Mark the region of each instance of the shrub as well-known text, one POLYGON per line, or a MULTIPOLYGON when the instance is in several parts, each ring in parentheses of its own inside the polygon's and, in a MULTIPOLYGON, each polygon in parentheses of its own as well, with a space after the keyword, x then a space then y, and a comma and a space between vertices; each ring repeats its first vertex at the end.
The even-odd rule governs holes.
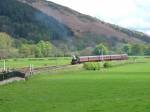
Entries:
POLYGON ((45 60, 45 58, 29 58, 28 61, 41 61, 45 60))
POLYGON ((104 68, 107 68, 112 67, 112 63, 110 62, 106 62, 103 64, 104 68))
POLYGON ((100 70, 100 63, 96 62, 88 62, 83 64, 85 65, 83 67, 87 70, 100 70))
POLYGON ((12 60, 14 61, 18 61, 18 59, 16 58, 14 59, 12 60))
POLYGON ((57 58, 48 58, 48 60, 57 60, 57 58))

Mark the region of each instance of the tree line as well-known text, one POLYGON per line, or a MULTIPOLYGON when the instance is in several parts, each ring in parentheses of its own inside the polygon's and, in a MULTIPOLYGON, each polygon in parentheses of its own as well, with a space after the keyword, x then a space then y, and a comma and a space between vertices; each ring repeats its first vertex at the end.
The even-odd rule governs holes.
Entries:
MULTIPOLYGON (((6 33, 2 33, 1 31, 0 36, 0 58, 14 58, 18 57, 23 58, 35 58, 50 57, 54 57, 62 56, 60 57, 67 56, 71 56, 71 55, 73 51, 71 51, 68 46, 62 43, 59 43, 59 46, 55 46, 49 41, 44 41, 42 40, 36 43, 32 41, 28 41, 28 40, 22 38, 16 39, 12 38, 11 36, 6 33)), ((129 55, 136 55, 141 56, 146 55, 150 55, 150 45, 138 44, 122 44, 121 46, 111 49, 113 48, 110 48, 105 44, 100 43, 91 49, 85 48, 84 52, 83 52, 79 50, 73 52, 77 53, 79 55, 97 55, 114 54, 125 53, 129 55)))
POLYGON ((35 43, 32 41, 28 41, 22 38, 18 39, 15 39, 13 38, 9 35, 5 33, 2 33, 1 31, 0 36, 0 58, 12 58, 16 57, 25 58, 29 57, 34 58, 34 57, 37 58, 47 57, 54 56, 67 56, 69 51, 70 50, 66 50, 65 45, 64 47, 63 44, 61 49, 56 47, 49 41, 44 41, 42 40, 36 43, 35 43))
MULTIPOLYGON (((150 55, 150 45, 138 44, 131 44, 127 43, 129 44, 123 44, 123 45, 116 48, 115 49, 114 53, 116 54, 117 53, 123 53, 133 56, 137 56, 150 55)), ((94 50, 94 54, 99 55, 105 54, 103 55, 108 54, 113 54, 112 50, 111 52, 110 50, 107 46, 103 44, 100 44, 96 46, 94 50)))

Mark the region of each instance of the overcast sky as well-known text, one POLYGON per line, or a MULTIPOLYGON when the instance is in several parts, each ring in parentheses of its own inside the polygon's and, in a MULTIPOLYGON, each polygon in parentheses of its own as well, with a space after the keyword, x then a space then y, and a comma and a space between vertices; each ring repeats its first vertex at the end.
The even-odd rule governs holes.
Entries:
POLYGON ((133 29, 144 32, 150 35, 150 0, 50 0, 50 1, 66 6, 71 8, 82 13, 90 15, 98 18, 104 21, 122 26, 128 28, 133 29))

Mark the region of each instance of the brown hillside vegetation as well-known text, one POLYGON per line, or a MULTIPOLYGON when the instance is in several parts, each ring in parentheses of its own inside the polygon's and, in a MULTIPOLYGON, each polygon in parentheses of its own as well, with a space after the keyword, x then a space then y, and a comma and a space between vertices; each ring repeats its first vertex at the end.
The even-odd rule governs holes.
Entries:
POLYGON ((38 1, 33 0, 29 2, 29 0, 19 0, 21 1, 28 4, 41 11, 49 16, 51 16, 58 20, 59 22, 63 23, 69 27, 71 28, 74 33, 76 37, 84 37, 83 35, 87 34, 88 33, 98 35, 104 35, 108 37, 114 37, 118 39, 118 41, 139 42, 141 41, 135 37, 128 36, 127 34, 117 31, 119 30, 114 29, 108 25, 101 21, 95 18, 91 17, 87 15, 82 14, 63 6, 56 4, 52 2, 47 2, 42 0, 38 0, 38 1))

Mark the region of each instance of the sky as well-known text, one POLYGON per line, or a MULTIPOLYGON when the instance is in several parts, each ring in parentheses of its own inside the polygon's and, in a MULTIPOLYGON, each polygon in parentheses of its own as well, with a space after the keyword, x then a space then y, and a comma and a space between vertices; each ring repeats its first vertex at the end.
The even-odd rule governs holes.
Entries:
POLYGON ((90 15, 95 17, 106 22, 107 22, 118 25, 123 27, 128 28, 139 31, 141 31, 149 35, 150 35, 150 0, 48 0, 65 6, 66 6, 71 8, 84 14, 90 15))

